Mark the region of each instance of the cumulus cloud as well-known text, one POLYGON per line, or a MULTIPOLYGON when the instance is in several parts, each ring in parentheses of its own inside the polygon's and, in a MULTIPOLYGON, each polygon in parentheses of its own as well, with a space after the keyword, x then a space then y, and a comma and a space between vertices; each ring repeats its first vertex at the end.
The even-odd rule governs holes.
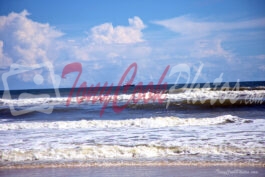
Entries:
POLYGON ((48 24, 44 24, 33 21, 26 17, 30 14, 25 10, 20 13, 11 13, 6 16, 0 16, 0 35, 1 45, 0 64, 5 63, 6 60, 11 61, 10 60, 14 63, 18 62, 21 64, 25 64, 29 65, 32 64, 36 64, 40 62, 49 61, 48 52, 52 45, 53 40, 63 35, 60 31, 56 30, 48 24))
POLYGON ((229 22, 208 22, 203 20, 195 19, 194 19, 187 15, 183 15, 185 16, 180 16, 175 18, 158 21, 155 21, 152 23, 163 26, 173 31, 182 35, 201 36, 205 36, 209 35, 213 32, 227 31, 232 30, 246 29, 259 28, 264 28, 265 26, 265 18, 256 19, 243 21, 229 22))
MULTIPOLYGON (((55 43, 57 38, 63 35, 61 32, 55 29, 48 24, 39 23, 32 20, 28 18, 29 13, 25 10, 20 13, 11 13, 6 16, 0 16, 0 68, 8 68, 11 64, 15 63, 29 67, 38 64, 46 62, 52 62, 51 52, 56 44, 55 43)), ((20 73, 17 77, 24 81, 31 81, 35 74, 42 72, 40 71, 20 73)))
POLYGON ((69 50, 70 52, 70 56, 85 61, 98 61, 107 60, 113 63, 117 63, 117 59, 122 60, 132 58, 136 60, 140 59, 149 55, 152 50, 144 40, 142 30, 146 27, 142 20, 138 17, 128 18, 129 26, 118 26, 114 27, 111 23, 106 23, 96 26, 92 27, 89 34, 87 38, 81 42, 71 41, 72 46, 69 50))
POLYGON ((121 44, 129 44, 133 43, 142 42, 143 41, 142 36, 142 31, 145 27, 144 23, 142 21, 139 17, 135 16, 137 17, 127 19, 129 22, 129 26, 119 26, 115 27, 110 23, 105 23, 98 26, 96 26, 91 29, 93 41, 97 43, 105 43, 110 44, 114 43, 121 44))

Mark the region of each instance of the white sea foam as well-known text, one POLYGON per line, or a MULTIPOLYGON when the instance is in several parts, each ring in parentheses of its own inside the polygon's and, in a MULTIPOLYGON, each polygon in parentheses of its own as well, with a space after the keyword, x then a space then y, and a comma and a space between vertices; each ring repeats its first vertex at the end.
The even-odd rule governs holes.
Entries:
MULTIPOLYGON (((230 155, 231 156, 238 156, 255 155, 259 155, 265 158, 265 152, 264 148, 251 147, 247 149, 233 146, 224 146, 226 147, 218 146, 192 146, 170 147, 152 146, 146 145, 134 146, 130 147, 115 145, 102 145, 98 146, 81 146, 74 148, 47 149, 31 150, 8 150, 0 152, 0 162, 9 161, 9 162, 32 161, 41 161, 76 160, 88 160, 111 159, 118 159, 153 158, 155 157, 164 158, 176 157, 186 155, 219 155, 219 157, 230 155)), ((218 159, 221 161, 223 159, 218 159)))
MULTIPOLYGON (((187 101, 193 103, 199 101, 203 104, 205 100, 211 100, 215 102, 214 100, 222 102, 224 100, 230 100, 233 104, 237 100, 241 100, 247 104, 262 104, 265 100, 265 90, 251 90, 229 91, 220 91, 212 90, 206 88, 202 89, 187 89, 176 93, 164 94, 161 97, 166 101, 187 101)), ((0 103, 3 105, 7 105, 11 104, 15 106, 26 106, 43 104, 56 105, 66 105, 68 97, 61 97, 57 98, 53 97, 37 98, 38 97, 30 98, 27 97, 23 98, 19 99, 0 99, 0 103)), ((102 98, 98 97, 92 97, 87 98, 75 97, 71 97, 71 101, 70 104, 74 104, 82 102, 88 102, 93 103, 92 102, 102 103, 102 98)), ((131 100, 132 98, 132 94, 120 94, 116 96, 119 102, 131 100)), ((151 98, 149 97, 153 94, 149 92, 145 94, 144 93, 145 99, 151 98)), ((135 99, 138 103, 142 103, 143 99, 137 100, 137 94, 135 94, 135 99)), ((114 101, 114 95, 109 95, 109 101, 114 101)), ((151 100, 148 102, 152 102, 152 98, 151 100)))
POLYGON ((4 122, 0 124, 0 163, 11 162, 36 161, 77 160, 118 159, 124 158, 128 159, 139 158, 169 158, 173 157, 177 158, 183 155, 187 155, 186 159, 201 155, 222 157, 227 156, 240 161, 246 157, 250 160, 255 160, 262 161, 265 157, 265 140, 264 136, 265 132, 265 119, 259 119, 249 120, 230 115, 226 115, 213 118, 202 118, 198 119, 192 118, 182 119, 174 117, 161 117, 113 121, 107 120, 99 120, 89 121, 85 120, 77 121, 32 122, 14 122, 12 123, 4 122))
POLYGON ((206 100, 212 100, 212 102, 216 102, 217 101, 222 102, 225 100, 230 100, 233 104, 236 100, 240 100, 247 104, 253 103, 260 104, 264 102, 265 98, 265 90, 252 90, 232 91, 215 91, 207 89, 187 89, 186 91, 179 93, 168 94, 166 99, 178 101, 176 100, 188 101, 194 103, 199 100, 202 104, 206 100))
POLYGON ((41 122, 40 121, 34 122, 26 122, 28 121, 16 122, 4 123, 0 124, 0 131, 10 130, 23 129, 69 129, 92 128, 113 128, 128 127, 128 128, 132 127, 153 128, 169 127, 178 126, 203 126, 223 124, 230 123, 242 123, 250 121, 250 122, 253 120, 242 119, 235 116, 229 115, 226 115, 213 118, 187 118, 189 119, 174 117, 165 117, 143 118, 136 119, 120 120, 91 120, 69 121, 63 121, 41 122))

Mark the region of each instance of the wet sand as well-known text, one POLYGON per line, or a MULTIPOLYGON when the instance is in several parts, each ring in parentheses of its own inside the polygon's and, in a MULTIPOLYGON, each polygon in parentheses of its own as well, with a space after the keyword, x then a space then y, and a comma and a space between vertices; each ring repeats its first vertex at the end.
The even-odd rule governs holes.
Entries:
POLYGON ((66 176, 71 177, 106 177, 104 176, 113 177, 119 176, 126 177, 159 177, 163 176, 176 177, 223 177, 228 177, 232 176, 235 177, 265 177, 265 165, 261 163, 257 164, 233 163, 207 163, 204 162, 202 163, 144 163, 146 164, 140 163, 115 163, 95 164, 91 163, 87 164, 76 164, 78 163, 69 164, 43 165, 29 165, 5 166, 0 167, 0 177, 20 177, 24 176, 31 177, 40 177, 45 176, 62 177, 66 176))
POLYGON ((24 176, 31 177, 40 177, 44 176, 63 177, 67 176, 70 177, 114 177, 118 176, 127 177, 164 177, 200 177, 228 177, 232 176, 241 177, 265 177, 265 167, 244 167, 222 166, 93 166, 95 167, 89 166, 91 167, 85 167, 53 168, 40 168, 4 169, 0 169, 0 177, 20 177, 24 176))

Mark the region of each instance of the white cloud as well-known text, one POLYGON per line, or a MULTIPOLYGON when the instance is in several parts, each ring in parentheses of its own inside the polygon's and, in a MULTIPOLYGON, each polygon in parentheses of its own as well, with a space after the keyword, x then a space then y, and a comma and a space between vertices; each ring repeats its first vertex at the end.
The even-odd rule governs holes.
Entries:
MULTIPOLYGON (((30 14, 25 10, 20 13, 11 13, 6 16, 0 16, 0 67, 4 67, 9 66, 13 63, 18 63, 22 65, 30 66, 35 64, 39 64, 44 62, 51 61, 55 58, 50 57, 51 52, 56 45, 55 39, 63 35, 60 31, 56 30, 48 24, 39 23, 31 20, 26 17, 30 14)), ((32 80, 34 74, 28 74, 24 73, 18 76, 18 77, 25 81, 32 80)))
POLYGON ((138 17, 128 18, 129 26, 118 26, 114 27, 111 23, 106 23, 93 27, 90 31, 87 38, 81 42, 71 41, 74 47, 70 47, 70 56, 84 61, 99 61, 106 60, 113 63, 118 63, 117 59, 118 60, 130 59, 139 60, 150 55, 151 49, 148 45, 144 40, 142 31, 145 27, 143 21, 138 17))
POLYGON ((245 29, 260 28, 264 28, 265 26, 265 18, 256 19, 243 21, 229 22, 209 22, 201 20, 196 19, 192 19, 190 16, 184 15, 185 16, 180 16, 175 18, 164 20, 159 21, 155 21, 152 23, 163 26, 173 31, 182 35, 200 36, 198 37, 210 35, 212 32, 216 32, 232 30, 245 29))
POLYGON ((28 65, 46 61, 49 60, 48 53, 49 49, 53 45, 53 40, 63 35, 60 31, 56 30, 48 24, 44 24, 33 21, 27 18, 28 12, 25 10, 20 13, 11 13, 7 16, 0 16, 0 38, 2 42, 2 52, 6 53, 6 56, 1 55, 0 58, 1 61, 7 60, 6 59, 7 55, 14 63, 19 61, 22 64, 26 64, 28 65))
POLYGON ((149 55, 152 50, 144 40, 142 31, 145 27, 143 21, 138 17, 128 18, 129 26, 118 26, 114 27, 111 23, 106 23, 96 26, 92 27, 89 32, 87 38, 80 40, 69 40, 65 43, 67 50, 66 52, 69 58, 85 61, 91 61, 96 62, 101 61, 105 61, 118 64, 120 60, 125 60, 129 58, 133 58, 136 60, 140 59, 149 55))
POLYGON ((259 32, 257 30, 265 28, 265 18, 254 19, 250 20, 241 20, 225 22, 217 21, 210 21, 206 19, 193 18, 189 15, 184 15, 175 18, 157 21, 152 22, 155 24, 160 25, 176 33, 176 37, 179 42, 181 47, 186 47, 181 51, 186 51, 188 56, 195 58, 212 58, 213 60, 218 58, 220 59, 224 59, 229 62, 237 62, 238 58, 236 53, 228 47, 224 47, 224 44, 232 40, 243 40, 238 37, 244 36, 248 36, 247 40, 253 38, 249 34, 249 29, 251 32, 255 31, 252 35, 259 32), (247 29, 248 31, 244 33, 247 29))
POLYGON ((140 43, 128 44, 106 44, 92 43, 92 45, 89 41, 88 43, 82 45, 78 44, 77 45, 76 47, 72 48, 69 49, 71 58, 75 58, 79 60, 86 61, 103 61, 114 62, 118 60, 123 60, 132 59, 136 61, 138 61, 149 56, 152 51, 152 49, 148 44, 144 42, 140 43))
POLYGON ((7 56, 4 52, 3 49, 4 45, 3 41, 0 40, 0 67, 6 67, 10 65, 12 63, 12 59, 7 56))
POLYGON ((201 58, 216 57, 220 57, 224 58, 228 61, 232 61, 232 59, 234 56, 234 54, 233 53, 226 50, 222 47, 222 40, 220 39, 214 39, 212 40, 199 40, 195 42, 194 47, 191 48, 191 56, 197 58, 201 58))
POLYGON ((115 27, 110 23, 105 23, 101 25, 93 27, 91 30, 92 34, 92 38, 95 43, 105 43, 109 44, 113 43, 124 44, 128 44, 140 42, 144 41, 142 38, 142 31, 145 27, 144 23, 142 21, 139 17, 133 17, 135 18, 130 18, 128 19, 129 23, 129 26, 119 26, 115 27))

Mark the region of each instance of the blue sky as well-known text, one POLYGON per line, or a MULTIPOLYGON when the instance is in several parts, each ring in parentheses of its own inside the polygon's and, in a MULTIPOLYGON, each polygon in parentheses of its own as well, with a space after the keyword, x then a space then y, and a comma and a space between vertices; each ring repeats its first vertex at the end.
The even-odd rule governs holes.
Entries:
MULTIPOLYGON (((40 64, 50 62, 55 75, 61 76, 64 67, 68 64, 74 62, 81 62, 83 71, 77 85, 85 81, 88 85, 107 82, 117 85, 122 75, 129 65, 135 62, 137 63, 137 71, 135 84, 141 81, 147 85, 150 81, 157 83, 165 68, 170 64, 170 70, 176 65, 189 67, 189 73, 183 73, 179 82, 192 81, 201 66, 202 70, 196 82, 212 82, 222 74, 223 81, 248 81, 265 80, 265 2, 261 0, 236 0, 232 1, 220 0, 185 1, 165 0, 122 1, 118 0, 63 1, 7 0, 0 0, 0 74, 11 73, 9 77, 3 79, 0 85, 0 89, 4 89, 4 79, 11 89, 34 88, 45 88, 54 86, 49 68, 37 68, 40 64), (26 72, 15 73, 12 69, 15 63, 20 67, 27 66, 26 72), (34 76, 43 76, 42 82, 35 81, 39 78, 34 76)), ((73 72, 64 79, 56 78, 56 83, 61 87, 71 87, 78 74, 73 72)), ((178 73, 170 75, 168 71, 164 82, 173 83, 177 80, 178 73)))

